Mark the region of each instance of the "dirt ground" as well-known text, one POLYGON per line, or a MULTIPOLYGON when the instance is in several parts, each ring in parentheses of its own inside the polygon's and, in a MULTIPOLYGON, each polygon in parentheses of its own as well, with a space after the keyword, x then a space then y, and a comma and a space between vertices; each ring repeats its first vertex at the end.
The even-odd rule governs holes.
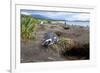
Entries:
POLYGON ((37 27, 38 30, 36 32, 36 37, 35 41, 33 40, 26 40, 28 41, 21 40, 21 63, 37 62, 41 62, 54 61, 63 61, 67 60, 65 61, 70 60, 79 60, 84 59, 84 57, 80 58, 76 56, 68 56, 64 57, 58 54, 57 51, 53 50, 55 49, 50 49, 46 48, 41 45, 42 42, 41 42, 43 38, 44 34, 45 33, 49 31, 53 32, 58 31, 59 31, 63 32, 63 36, 73 39, 81 44, 88 43, 89 43, 89 27, 75 26, 70 26, 67 30, 62 27, 62 24, 56 25, 42 24, 43 25, 38 25, 38 29, 37 27))

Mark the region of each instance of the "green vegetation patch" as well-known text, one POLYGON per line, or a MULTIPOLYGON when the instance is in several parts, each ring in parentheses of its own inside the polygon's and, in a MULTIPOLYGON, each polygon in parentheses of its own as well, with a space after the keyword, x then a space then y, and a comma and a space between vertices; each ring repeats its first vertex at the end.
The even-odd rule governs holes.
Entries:
POLYGON ((35 32, 37 28, 38 20, 30 16, 21 15, 21 38, 24 39, 35 39, 36 35, 35 32))

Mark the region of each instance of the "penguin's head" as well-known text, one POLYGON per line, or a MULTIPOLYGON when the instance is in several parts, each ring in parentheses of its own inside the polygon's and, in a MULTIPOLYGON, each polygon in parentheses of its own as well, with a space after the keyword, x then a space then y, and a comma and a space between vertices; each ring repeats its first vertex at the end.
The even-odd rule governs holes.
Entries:
POLYGON ((50 39, 45 40, 42 44, 43 46, 47 46, 51 45, 52 40, 50 39))

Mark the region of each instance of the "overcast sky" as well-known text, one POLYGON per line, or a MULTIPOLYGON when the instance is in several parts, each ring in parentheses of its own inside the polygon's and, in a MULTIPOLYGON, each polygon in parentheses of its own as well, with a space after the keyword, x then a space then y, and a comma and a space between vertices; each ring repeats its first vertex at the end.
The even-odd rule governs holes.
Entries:
POLYGON ((79 13, 71 12, 67 12, 55 11, 57 12, 51 11, 47 11, 33 10, 23 10, 25 9, 21 10, 21 14, 28 15, 30 15, 34 17, 34 16, 38 18, 39 16, 39 18, 43 18, 55 20, 63 20, 74 21, 78 20, 79 21, 89 21, 90 17, 90 14, 88 13, 79 13))

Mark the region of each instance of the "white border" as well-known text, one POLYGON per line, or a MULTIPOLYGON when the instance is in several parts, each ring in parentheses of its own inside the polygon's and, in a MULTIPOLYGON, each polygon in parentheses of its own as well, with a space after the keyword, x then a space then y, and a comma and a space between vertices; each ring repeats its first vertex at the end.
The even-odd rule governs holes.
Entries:
POLYGON ((11 29, 12 34, 11 37, 12 35, 11 41, 12 39, 11 54, 12 52, 11 57, 11 71, 12 73, 14 72, 18 72, 23 71, 21 72, 30 71, 36 71, 41 70, 39 71, 45 70, 58 69, 73 68, 85 67, 90 66, 94 66, 96 62, 95 61, 95 49, 94 51, 95 46, 95 42, 94 38, 95 40, 94 34, 95 36, 95 28, 94 30, 95 26, 94 24, 95 20, 94 22, 95 9, 93 8, 89 8, 81 7, 83 8, 79 7, 80 8, 76 7, 77 8, 69 6, 68 7, 66 6, 62 7, 64 6, 51 6, 35 5, 31 5, 27 4, 29 5, 25 4, 27 5, 23 4, 25 5, 21 4, 14 4, 14 6, 12 8, 12 23, 11 21, 12 27, 11 25, 12 31, 11 29), (66 11, 81 12, 86 12, 91 14, 90 25, 90 37, 91 35, 90 40, 91 40, 90 43, 91 43, 90 46, 90 60, 73 61, 53 62, 52 63, 50 62, 34 63, 28 63, 24 64, 26 63, 21 64, 20 61, 20 9, 24 9, 39 10, 44 10, 59 11, 66 11), (81 66, 80 65, 81 63, 81 66))

